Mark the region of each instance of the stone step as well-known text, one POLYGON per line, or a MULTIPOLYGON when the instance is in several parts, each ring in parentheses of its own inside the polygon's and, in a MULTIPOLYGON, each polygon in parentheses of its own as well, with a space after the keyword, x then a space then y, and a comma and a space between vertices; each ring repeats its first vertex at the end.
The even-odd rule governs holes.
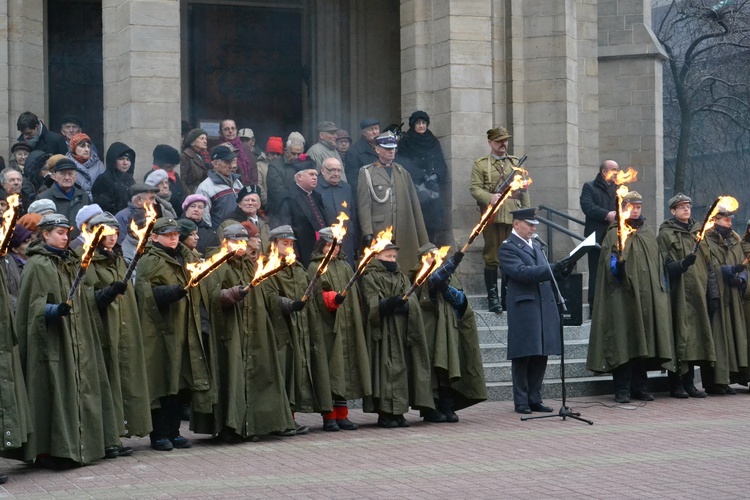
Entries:
MULTIPOLYGON (((496 326, 490 327, 477 325, 477 328, 480 345, 491 343, 507 343, 507 326, 496 326)), ((580 326, 572 326, 564 327, 563 333, 565 340, 580 340, 589 338, 590 328, 590 323, 585 323, 580 326)))
MULTIPOLYGON (((483 363, 493 363, 502 362, 507 360, 507 345, 503 343, 496 343, 492 344, 485 344, 481 345, 481 350, 483 363)), ((584 359, 587 357, 588 343, 588 338, 584 339, 577 339, 565 340, 565 350, 566 358, 571 359, 584 359)))
MULTIPOLYGON (((566 397, 582 397, 600 395, 613 394, 612 380, 610 375, 599 375, 595 376, 569 379, 566 376, 566 397)), ((500 382, 487 382, 488 401, 513 401, 512 384, 509 380, 500 382)), ((557 407, 550 400, 562 398, 562 384, 560 379, 546 378, 543 385, 542 393, 546 403, 550 406, 557 407)), ((668 383, 666 375, 661 372, 649 372, 649 391, 659 393, 668 391, 668 383)))
MULTIPOLYGON (((511 361, 503 361, 494 363, 484 363, 484 371, 486 383, 511 381, 512 377, 511 372, 511 361)), ((566 380, 578 378, 584 378, 597 376, 593 373, 586 369, 586 359, 582 358, 566 359, 565 369, 566 380)), ((549 357, 545 378, 550 379, 557 379, 561 377, 560 362, 559 357, 555 358, 549 357)))

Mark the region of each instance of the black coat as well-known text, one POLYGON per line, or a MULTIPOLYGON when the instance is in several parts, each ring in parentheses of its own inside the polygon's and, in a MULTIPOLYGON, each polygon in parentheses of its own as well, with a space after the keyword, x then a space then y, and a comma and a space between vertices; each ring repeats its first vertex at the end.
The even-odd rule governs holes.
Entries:
POLYGON ((360 137, 360 139, 350 147, 345 156, 345 169, 347 181, 352 186, 352 191, 356 197, 359 172, 361 167, 372 163, 378 160, 378 156, 375 152, 374 147, 369 144, 364 137, 360 137))
POLYGON ((596 233, 597 242, 601 243, 603 238, 610 223, 605 219, 608 213, 616 209, 616 197, 615 193, 616 187, 614 184, 608 184, 599 172, 594 180, 584 183, 580 197, 580 202, 581 208, 585 215, 585 229, 584 234, 587 236, 592 233, 596 233))
POLYGON ((307 193, 296 185, 290 190, 280 204, 278 213, 275 217, 274 227, 286 224, 292 226, 297 239, 296 243, 298 251, 297 258, 306 269, 309 265, 316 241, 316 232, 323 227, 327 227, 330 223, 326 216, 321 196, 318 192, 313 191, 311 195, 324 222, 324 226, 319 226, 307 199, 307 193))
MULTIPOLYGON (((50 131, 45 124, 41 123, 41 134, 32 151, 42 151, 51 155, 58 154, 67 154, 69 150, 68 146, 64 137, 57 133, 50 131)), ((21 133, 16 141, 21 142, 25 140, 21 133)))
POLYGON ((79 228, 75 227, 75 219, 78 212, 83 206, 91 204, 91 201, 87 193, 76 186, 73 187, 74 192, 70 200, 55 183, 49 188, 38 195, 36 200, 47 199, 52 200, 55 204, 57 213, 65 215, 68 220, 71 224, 71 231, 70 236, 71 240, 76 238, 80 233, 79 228))
POLYGON ((108 148, 106 156, 106 171, 97 178, 92 189, 93 199, 103 210, 115 214, 127 207, 130 200, 130 188, 135 182, 133 176, 135 165, 135 152, 125 144, 120 142, 115 142, 108 148), (119 172, 115 166, 116 160, 126 153, 129 153, 131 157, 131 166, 127 172, 119 172))
POLYGON ((507 309, 508 313, 508 359, 541 355, 561 355, 560 320, 551 281, 551 274, 538 241, 533 241, 533 249, 515 234, 511 234, 500 246, 498 254, 501 269, 508 277, 507 309))

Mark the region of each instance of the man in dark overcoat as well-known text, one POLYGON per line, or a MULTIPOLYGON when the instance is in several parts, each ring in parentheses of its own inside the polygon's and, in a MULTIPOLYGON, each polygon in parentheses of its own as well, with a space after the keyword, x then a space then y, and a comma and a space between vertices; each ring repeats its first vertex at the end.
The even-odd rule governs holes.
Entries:
POLYGON ((509 278, 507 301, 508 323, 508 345, 507 358, 512 361, 512 377, 515 412, 529 415, 532 411, 552 412, 552 408, 543 404, 541 393, 548 355, 561 355, 560 318, 557 310, 555 295, 551 281, 553 272, 563 278, 572 272, 573 264, 566 259, 548 265, 539 243, 533 237, 538 223, 535 207, 513 211, 513 226, 511 234, 499 247, 498 254, 500 266, 509 278))

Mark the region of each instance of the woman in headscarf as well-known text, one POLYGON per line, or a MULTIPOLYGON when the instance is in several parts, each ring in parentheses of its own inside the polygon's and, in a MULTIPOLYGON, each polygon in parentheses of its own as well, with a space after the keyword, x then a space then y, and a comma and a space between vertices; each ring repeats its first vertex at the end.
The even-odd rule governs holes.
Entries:
POLYGON ((213 168, 207 146, 207 133, 203 130, 198 128, 190 131, 186 134, 183 144, 183 149, 180 159, 180 171, 182 180, 188 192, 194 193, 199 184, 207 177, 207 172, 213 168))
POLYGON ((67 156, 75 162, 78 174, 75 182, 87 193, 90 199, 93 199, 92 192, 93 186, 98 177, 105 172, 105 167, 103 163, 92 149, 92 142, 88 135, 80 133, 73 136, 70 141, 67 156))

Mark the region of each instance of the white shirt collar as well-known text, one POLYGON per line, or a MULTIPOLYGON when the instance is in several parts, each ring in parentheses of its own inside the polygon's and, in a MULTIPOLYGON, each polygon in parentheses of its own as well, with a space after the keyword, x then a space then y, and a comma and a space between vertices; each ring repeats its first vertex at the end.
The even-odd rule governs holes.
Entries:
POLYGON ((529 246, 532 248, 533 248, 533 244, 532 240, 527 240, 519 235, 515 230, 516 229, 512 229, 512 234, 513 234, 523 241, 529 246))

